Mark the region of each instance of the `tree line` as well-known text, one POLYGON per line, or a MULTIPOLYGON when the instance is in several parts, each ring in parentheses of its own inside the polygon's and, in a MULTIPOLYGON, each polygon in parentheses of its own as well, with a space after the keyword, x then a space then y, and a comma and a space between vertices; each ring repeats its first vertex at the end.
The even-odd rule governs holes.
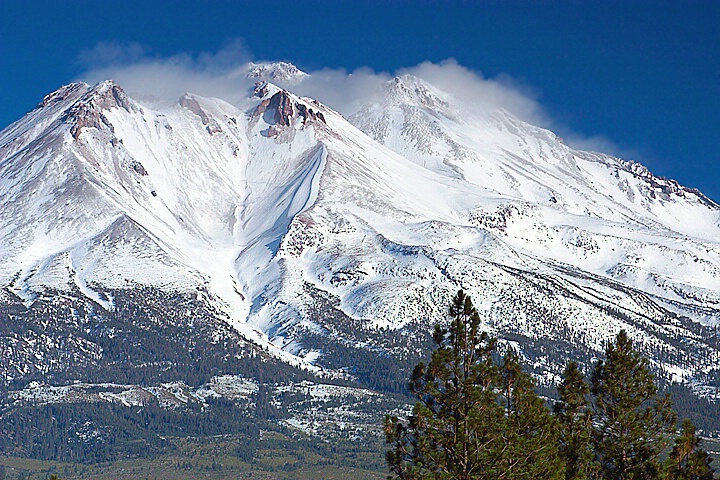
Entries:
POLYGON ((389 448, 386 457, 390 470, 400 479, 494 480, 543 479, 653 480, 657 479, 708 480, 714 478, 709 455, 698 446, 700 441, 691 422, 686 419, 677 432, 677 418, 669 395, 661 395, 645 359, 634 348, 626 332, 622 330, 607 347, 604 360, 598 361, 587 380, 575 362, 568 363, 558 390, 559 398, 550 409, 546 400, 537 395, 532 377, 521 368, 519 355, 510 347, 499 359, 495 340, 480 330, 480 318, 469 297, 462 290, 454 297, 449 310, 449 327, 436 326, 433 336, 436 347, 428 363, 419 363, 411 374, 409 389, 418 400, 408 418, 402 421, 394 416, 386 416, 384 428, 389 448))

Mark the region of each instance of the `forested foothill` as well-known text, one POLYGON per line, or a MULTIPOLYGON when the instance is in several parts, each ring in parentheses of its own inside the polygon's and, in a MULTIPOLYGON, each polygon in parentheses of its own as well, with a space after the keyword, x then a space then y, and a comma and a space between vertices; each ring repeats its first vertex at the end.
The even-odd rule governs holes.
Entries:
POLYGON ((682 479, 711 480, 714 473, 708 453, 700 447, 700 440, 691 421, 685 419, 678 433, 676 413, 669 394, 661 394, 645 358, 638 354, 624 329, 606 347, 604 358, 595 363, 587 380, 574 361, 569 361, 558 389, 558 400, 549 402, 537 395, 532 377, 523 370, 518 353, 509 344, 499 353, 495 340, 480 329, 481 319, 470 298, 460 290, 450 306, 448 328, 437 325, 433 336, 436 347, 428 363, 420 362, 410 378, 410 390, 418 399, 410 415, 404 420, 388 414, 384 425, 387 442, 390 446, 386 458, 391 471, 400 479, 455 479, 459 480, 502 479, 564 479, 569 480, 682 479))
MULTIPOLYGON (((368 479, 385 470, 381 416, 389 412, 402 419, 386 425, 397 450, 391 464, 399 476, 409 458, 398 452, 411 447, 406 434, 416 427, 411 419, 429 419, 435 414, 427 410, 409 412, 419 393, 426 400, 440 393, 438 379, 452 379, 451 367, 452 338, 472 343, 475 349, 471 378, 484 378, 484 389, 475 400, 484 406, 483 417, 473 416, 463 430, 490 428, 482 434, 490 449, 480 455, 487 472, 495 472, 498 478, 596 478, 609 461, 599 453, 598 400, 606 382, 594 382, 608 372, 606 363, 593 363, 589 352, 579 355, 577 364, 570 364, 558 389, 534 383, 538 372, 523 360, 529 357, 572 357, 573 352, 550 342, 530 341, 519 335, 507 335, 495 341, 478 330, 475 308, 455 298, 449 319, 430 336, 422 334, 421 325, 410 325, 406 331, 360 329, 331 300, 317 295, 314 309, 328 331, 303 333, 305 348, 321 350, 321 366, 346 373, 335 377, 321 377, 285 364, 239 335, 209 303, 197 300, 205 293, 169 293, 148 287, 106 292, 115 307, 109 311, 79 294, 48 291, 28 306, 7 291, 0 295, 0 353, 4 367, 0 381, 0 454, 11 464, 27 459, 64 463, 71 477, 94 478, 101 472, 112 478, 114 465, 129 461, 139 470, 170 461, 178 472, 212 471, 219 475, 250 471, 274 472, 281 475, 312 475, 307 468, 359 468, 368 479), (243 395, 197 395, 223 375, 249 388, 243 395), (378 349, 369 349, 342 341, 340 332, 357 329, 378 349), (62 398, 27 397, 28 392, 53 392, 65 389, 62 398), (155 392, 135 402, 128 392, 155 392), (430 353, 436 347, 430 364, 412 368, 430 353), (400 345, 404 353, 397 358, 389 354, 400 345), (519 460, 529 448, 533 462, 519 460), (508 345, 520 346, 526 350, 515 352, 508 345)), ((693 394, 686 386, 662 383, 656 378, 648 384, 671 393, 680 418, 691 417, 677 434, 670 434, 670 423, 662 423, 658 442, 642 448, 658 474, 684 472, 707 463, 698 436, 720 428, 714 404, 693 394)), ((440 460, 448 454, 427 437, 419 447, 440 460)), ((649 375, 646 361, 627 343, 633 359, 649 375)), ((456 478, 431 475, 405 478, 456 478)), ((620 346, 620 336, 605 354, 620 346)))

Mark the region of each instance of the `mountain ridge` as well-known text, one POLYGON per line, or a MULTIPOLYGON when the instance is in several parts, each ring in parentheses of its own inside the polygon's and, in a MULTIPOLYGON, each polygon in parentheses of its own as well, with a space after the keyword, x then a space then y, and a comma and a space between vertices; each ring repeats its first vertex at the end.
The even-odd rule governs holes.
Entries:
MULTIPOLYGON (((559 377, 563 355, 591 359, 621 327, 629 331, 663 379, 691 384, 698 394, 709 395, 720 356, 713 329, 720 319, 720 293, 715 286, 720 273, 720 207, 699 192, 653 175, 640 164, 568 147, 553 133, 519 121, 504 111, 480 112, 464 107, 461 100, 412 76, 397 77, 386 83, 377 103, 365 105, 347 119, 327 106, 269 82, 276 70, 256 67, 248 76, 260 79, 240 106, 188 93, 172 106, 160 108, 131 99, 113 82, 68 85, 47 96, 35 110, 0 133, 1 252, 0 281, 29 308, 43 290, 74 292, 111 311, 113 290, 146 286, 195 296, 220 311, 219 318, 278 358, 312 371, 346 375, 350 357, 419 353, 431 324, 443 318, 447 300, 460 287, 469 292, 485 318, 483 326, 534 364, 533 372, 548 388, 559 377), (389 329, 401 333, 408 341, 383 339, 389 329), (331 349, 355 352, 344 360, 331 349)), ((298 84, 306 76, 283 67, 298 84)))

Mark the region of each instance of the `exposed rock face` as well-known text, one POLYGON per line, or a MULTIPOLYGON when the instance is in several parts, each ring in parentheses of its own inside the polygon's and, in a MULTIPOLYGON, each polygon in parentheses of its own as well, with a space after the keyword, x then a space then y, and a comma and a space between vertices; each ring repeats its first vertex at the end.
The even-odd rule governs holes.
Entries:
POLYGON ((270 98, 269 109, 276 111, 274 116, 275 122, 283 126, 289 126, 291 118, 294 114, 293 107, 293 102, 286 91, 284 90, 277 93, 270 98))
POLYGON ((74 94, 90 87, 84 83, 74 83, 62 87, 56 91, 52 93, 45 96, 42 101, 38 106, 41 107, 46 107, 54 103, 61 102, 66 100, 74 94))
POLYGON ((308 123, 308 119, 313 120, 319 120, 326 124, 324 116, 321 112, 315 112, 312 108, 308 108, 302 104, 297 104, 298 112, 300 116, 302 116, 304 123, 308 123))
MULTIPOLYGON (((321 112, 313 110, 302 103, 295 101, 286 90, 280 90, 271 97, 265 99, 259 104, 254 113, 256 117, 263 115, 267 111, 274 112, 273 119, 276 125, 285 126, 289 126, 296 112, 302 119, 304 124, 314 121, 320 121, 326 124, 324 116, 321 112)), ((262 85, 260 91, 256 86, 256 95, 263 90, 267 93, 267 85, 262 85)))
POLYGON ((148 174, 146 170, 143 165, 139 162, 137 161, 133 161, 131 165, 131 166, 135 172, 143 176, 147 176, 148 174))
POLYGON ((209 118, 206 113, 202 109, 198 101, 190 95, 186 94, 179 100, 179 104, 192 112, 200 117, 203 124, 206 125, 209 123, 209 118))
POLYGON ((179 104, 198 116, 206 127, 207 133, 213 134, 221 131, 220 127, 215 120, 211 119, 202 108, 198 101, 193 96, 186 94, 179 100, 179 104))
POLYGON ((651 189, 648 193, 652 198, 656 198, 656 194, 662 198, 668 197, 673 194, 684 198, 686 194, 693 194, 702 202, 709 207, 715 208, 719 207, 713 200, 707 197, 698 190, 694 188, 689 188, 680 184, 675 180, 653 175, 644 165, 631 161, 626 161, 620 160, 621 164, 625 167, 624 169, 637 177, 644 179, 651 189))
POLYGON ((97 90, 97 95, 93 95, 97 105, 101 109, 106 110, 115 107, 119 107, 124 109, 127 111, 131 111, 130 101, 124 91, 117 85, 111 82, 103 82, 97 90))
MULTIPOLYGON (((133 108, 125 92, 117 85, 110 81, 105 81, 93 89, 74 106, 69 111, 68 118, 73 119, 75 123, 71 129, 71 133, 75 139, 78 139, 84 128, 98 128, 96 129, 108 128, 112 131, 114 131, 111 123, 104 116, 103 111, 109 110, 113 108, 121 108, 129 112, 133 108)), ((64 94, 57 95, 58 92, 51 97, 45 97, 43 104, 60 100, 64 94)), ((73 91, 70 90, 64 93, 69 96, 73 91)))
POLYGON ((269 92, 268 82, 258 82, 255 84, 254 95, 255 96, 261 98, 265 97, 269 92))

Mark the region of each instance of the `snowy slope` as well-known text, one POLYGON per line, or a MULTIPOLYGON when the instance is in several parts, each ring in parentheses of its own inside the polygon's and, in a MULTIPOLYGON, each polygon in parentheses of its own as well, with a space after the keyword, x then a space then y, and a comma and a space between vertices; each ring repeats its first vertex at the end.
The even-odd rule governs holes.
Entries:
POLYGON ((717 205, 698 191, 684 188, 673 181, 654 177, 641 165, 600 154, 572 150, 552 133, 518 121, 505 112, 492 112, 480 115, 462 109, 462 104, 416 78, 404 77, 391 81, 380 104, 367 106, 350 120, 380 142, 426 168, 452 176, 456 175, 473 184, 499 194, 501 201, 480 203, 471 213, 472 221, 502 236, 504 243, 531 256, 571 265, 586 271, 615 279, 625 284, 673 301, 687 301, 700 308, 710 303, 717 308, 718 296, 712 292, 717 282, 718 249, 720 210, 717 205))
POLYGON ((248 75, 261 81, 240 106, 187 93, 173 105, 161 107, 132 100, 114 83, 68 85, 50 95, 33 111, 0 134, 0 282, 30 305, 37 294, 49 288, 83 295, 112 310, 111 290, 151 286, 190 294, 217 307, 235 328, 290 362, 337 369, 342 347, 371 355, 399 355, 419 347, 431 324, 444 317, 446 303, 459 287, 469 291, 484 316, 486 328, 520 350, 533 364, 537 375, 551 383, 561 368, 562 356, 583 355, 588 362, 619 329, 625 327, 666 377, 706 385, 717 367, 720 353, 708 327, 720 321, 720 207, 699 192, 651 175, 643 166, 601 154, 572 150, 551 132, 523 123, 504 111, 480 112, 415 77, 405 76, 388 81, 378 102, 364 106, 349 119, 309 98, 301 98, 262 79, 300 82, 305 74, 287 65, 252 65, 248 75), (390 332, 398 332, 407 340, 390 342, 390 332))

